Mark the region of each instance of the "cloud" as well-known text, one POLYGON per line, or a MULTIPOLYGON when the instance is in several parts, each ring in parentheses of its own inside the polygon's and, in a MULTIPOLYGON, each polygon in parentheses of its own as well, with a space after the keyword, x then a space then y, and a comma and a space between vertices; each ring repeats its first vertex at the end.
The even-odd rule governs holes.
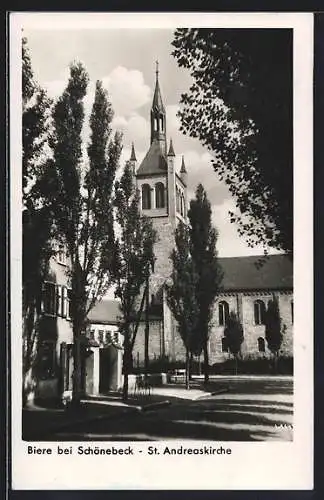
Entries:
POLYGON ((141 71, 128 69, 122 66, 116 66, 110 73, 110 74, 102 78, 103 84, 108 91, 110 95, 114 110, 117 115, 128 115, 141 107, 151 99, 151 90, 149 86, 144 83, 144 77, 141 71))
POLYGON ((136 151, 139 150, 145 149, 149 147, 150 133, 150 126, 148 121, 139 114, 133 113, 130 117, 120 116, 116 116, 114 117, 112 125, 115 130, 120 130, 123 134, 123 143, 126 147, 130 147, 133 141, 135 146, 136 151))
MULTIPOLYGON (((261 244, 254 247, 247 246, 245 239, 238 234, 236 225, 230 222, 229 211, 237 212, 237 208, 235 206, 235 202, 232 198, 226 200, 220 204, 216 204, 212 206, 212 219, 213 225, 217 228, 219 235, 217 245, 218 253, 220 257, 246 256, 261 255, 264 253, 264 248, 261 244)), ((281 252, 268 248, 268 254, 276 254, 281 252)))

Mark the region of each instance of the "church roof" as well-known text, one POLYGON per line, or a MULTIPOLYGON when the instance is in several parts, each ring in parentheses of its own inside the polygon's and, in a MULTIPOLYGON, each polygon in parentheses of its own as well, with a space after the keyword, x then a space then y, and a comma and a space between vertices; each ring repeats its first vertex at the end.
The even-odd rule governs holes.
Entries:
POLYGON ((286 255, 281 254, 277 255, 270 255, 261 262, 262 256, 233 257, 223 258, 219 258, 219 262, 222 268, 223 276, 222 287, 223 291, 235 291, 270 290, 287 290, 293 288, 293 263, 286 255))
POLYGON ((156 140, 152 142, 152 143, 147 153, 137 171, 136 176, 142 176, 151 175, 165 173, 167 172, 167 161, 162 151, 160 142, 156 140))
POLYGON ((157 73, 155 88, 152 104, 152 110, 157 111, 165 112, 165 110, 162 99, 161 94, 160 88, 159 86, 158 75, 157 73))

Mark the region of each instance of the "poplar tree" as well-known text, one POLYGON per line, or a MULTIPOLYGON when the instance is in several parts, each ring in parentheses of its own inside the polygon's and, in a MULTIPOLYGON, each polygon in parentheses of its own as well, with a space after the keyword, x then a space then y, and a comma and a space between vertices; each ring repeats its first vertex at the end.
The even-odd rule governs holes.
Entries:
POLYGON ((90 141, 87 148, 87 155, 83 154, 82 131, 85 116, 83 100, 86 96, 89 78, 87 72, 81 63, 73 63, 70 67, 70 76, 66 89, 56 103, 53 111, 54 130, 52 138, 53 159, 50 163, 53 175, 52 195, 55 200, 55 222, 66 244, 70 261, 70 280, 71 284, 70 315, 72 320, 74 369, 72 402, 78 404, 82 393, 82 345, 84 345, 88 313, 98 300, 107 292, 113 281, 112 266, 115 244, 113 221, 113 210, 112 193, 115 174, 118 165, 122 147, 120 134, 112 135, 111 123, 113 118, 113 112, 107 93, 100 81, 96 82, 95 96, 90 119, 90 141))
POLYGON ((119 233, 116 239, 114 270, 116 286, 115 296, 120 299, 121 318, 120 327, 124 337, 123 371, 124 375, 123 392, 123 399, 128 400, 128 376, 132 367, 132 353, 135 342, 139 320, 142 312, 146 293, 146 288, 155 260, 153 247, 156 240, 156 233, 153 228, 152 223, 149 219, 141 214, 139 206, 139 192, 135 188, 131 165, 127 162, 120 180, 115 182, 115 214, 119 233), (140 300, 141 292, 143 292, 142 300, 140 300))
POLYGON ((243 331, 243 327, 234 311, 231 311, 226 323, 224 331, 224 336, 226 340, 226 344, 230 352, 234 356, 235 362, 235 371, 237 375, 237 367, 238 357, 240 353, 241 349, 241 345, 244 339, 243 331))
POLYGON ((265 315, 265 336, 269 350, 270 350, 274 358, 275 369, 276 371, 279 352, 283 339, 282 328, 282 323, 280 315, 279 308, 278 299, 274 296, 268 303, 265 315))
POLYGON ((208 341, 213 313, 213 308, 220 286, 222 278, 222 272, 218 260, 216 246, 218 234, 216 229, 212 225, 211 215, 212 216, 211 206, 203 186, 199 184, 196 190, 196 195, 194 199, 190 201, 190 208, 188 212, 188 216, 190 224, 189 232, 190 238, 190 250, 195 269, 198 276, 195 291, 196 299, 198 307, 198 326, 197 334, 199 337, 198 341, 204 354, 204 380, 206 384, 209 379, 209 364, 208 341))
POLYGON ((42 188, 45 186, 47 173, 46 168, 46 147, 50 122, 51 100, 47 97, 46 93, 37 83, 34 78, 29 51, 26 38, 22 38, 22 190, 23 211, 22 215, 23 235, 23 309, 23 404, 27 402, 28 393, 33 391, 34 368, 38 333, 38 326, 41 310, 41 294, 42 284, 47 274, 49 260, 53 252, 51 241, 53 230, 51 212, 51 204, 42 188))
POLYGON ((184 344, 186 353, 186 373, 185 377, 186 383, 186 388, 190 389, 190 355, 192 351, 196 349, 196 342, 197 328, 200 327, 199 322, 199 306, 196 295, 197 281, 199 277, 196 272, 195 263, 190 252, 190 237, 188 228, 184 223, 179 222, 175 234, 175 247, 171 253, 172 271, 169 283, 166 284, 166 291, 168 304, 173 315, 178 324, 178 330, 184 344))

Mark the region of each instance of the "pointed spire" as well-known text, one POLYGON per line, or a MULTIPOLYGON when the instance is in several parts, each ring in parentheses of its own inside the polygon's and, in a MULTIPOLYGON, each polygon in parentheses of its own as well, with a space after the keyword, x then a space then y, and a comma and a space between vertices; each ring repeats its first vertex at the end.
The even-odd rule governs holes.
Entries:
POLYGON ((180 173, 187 173, 184 160, 184 156, 182 156, 182 161, 181 166, 180 173))
POLYGON ((130 161, 137 161, 135 151, 134 144, 132 141, 132 145, 131 152, 130 161))
POLYGON ((175 155, 173 145, 172 139, 170 139, 170 143, 169 147, 168 156, 172 156, 175 157, 175 155))
POLYGON ((165 110, 162 100, 158 77, 159 75, 159 71, 158 67, 159 65, 158 61, 156 61, 156 78, 155 89, 153 98, 152 107, 153 110, 162 111, 164 112, 165 110))

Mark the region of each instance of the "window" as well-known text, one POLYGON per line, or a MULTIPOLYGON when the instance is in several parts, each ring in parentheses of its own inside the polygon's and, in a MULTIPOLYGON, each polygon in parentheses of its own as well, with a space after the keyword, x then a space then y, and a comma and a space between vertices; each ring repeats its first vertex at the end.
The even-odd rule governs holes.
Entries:
POLYGON ((43 297, 42 306, 44 314, 54 316, 58 316, 70 319, 69 290, 65 286, 54 284, 56 283, 45 282, 43 286, 43 297))
POLYGON ((43 286, 43 312, 48 315, 56 315, 57 307, 57 302, 56 287, 55 283, 45 282, 43 286))
POLYGON ((227 302, 225 301, 221 301, 219 304, 218 308, 219 316, 219 325, 221 326, 225 326, 228 320, 229 314, 229 306, 227 302))
POLYGON ((222 337, 221 341, 222 343, 222 352, 228 352, 228 346, 226 337, 222 337))
POLYGON ((293 325, 294 315, 294 304, 292 300, 291 302, 291 322, 293 325))
POLYGON ((118 343, 119 337, 119 333, 120 332, 116 331, 114 333, 114 342, 117 343, 118 343))
POLYGON ((165 191, 164 184, 160 182, 155 185, 156 204, 156 208, 164 208, 165 206, 165 191))
POLYGON ((160 129, 163 133, 163 127, 164 129, 163 124, 164 126, 163 120, 163 116, 161 116, 160 119, 160 129))
POLYGON ((154 121, 154 130, 157 131, 158 129, 158 120, 155 116, 154 121))
POLYGON ((56 256, 57 258, 57 262, 63 265, 66 265, 67 263, 67 255, 66 246, 63 244, 59 244, 56 256))
POLYGON ((112 336, 111 331, 106 331, 105 334, 105 342, 106 344, 110 344, 112 339, 112 336))
POLYGON ((263 301, 262 300, 258 300, 254 302, 254 321, 256 325, 266 324, 265 323, 265 305, 263 301))
POLYGON ((258 339, 258 350, 259 352, 263 352, 264 354, 265 350, 265 342, 264 338, 260 337, 258 339))
POLYGON ((71 299, 72 291, 71 289, 67 289, 67 293, 66 308, 66 318, 70 320, 71 318, 71 299))
POLYGON ((96 330, 92 329, 91 328, 89 336, 90 340, 94 341, 95 337, 95 331, 96 330))
POLYGON ((104 336, 104 332, 103 330, 99 330, 98 335, 98 340, 99 344, 103 344, 104 336))
POLYGON ((148 184, 144 184, 143 186, 142 184, 142 208, 143 210, 147 209, 151 209, 151 189, 149 185, 148 184))

